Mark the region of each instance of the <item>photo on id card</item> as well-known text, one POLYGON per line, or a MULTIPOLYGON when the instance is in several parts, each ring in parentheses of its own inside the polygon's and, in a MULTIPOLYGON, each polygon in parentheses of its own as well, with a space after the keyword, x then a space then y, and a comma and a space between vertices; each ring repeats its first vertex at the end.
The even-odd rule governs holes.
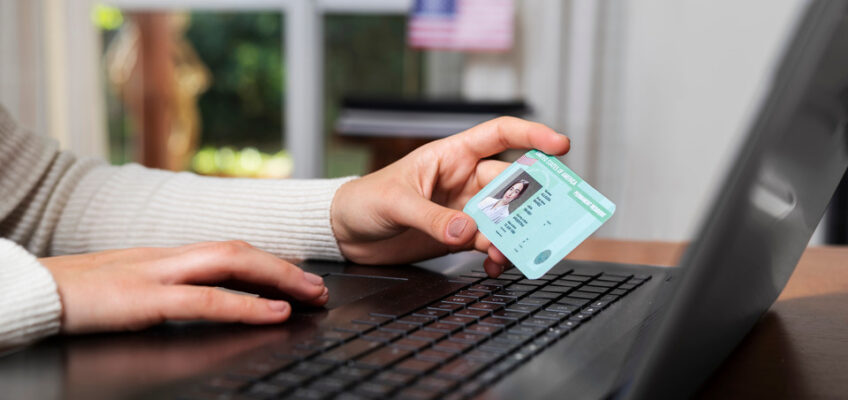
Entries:
POLYGON ((531 150, 512 164, 487 185, 466 204, 463 210, 475 220, 480 231, 529 279, 536 279, 542 276, 611 217, 615 210, 615 205, 557 159, 537 150, 531 150))

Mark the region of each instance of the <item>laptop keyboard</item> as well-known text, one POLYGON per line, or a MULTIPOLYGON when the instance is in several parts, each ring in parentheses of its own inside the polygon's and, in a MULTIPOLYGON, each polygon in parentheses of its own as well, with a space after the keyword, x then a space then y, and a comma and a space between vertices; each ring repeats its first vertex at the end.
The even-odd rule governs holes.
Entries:
POLYGON ((558 267, 539 279, 529 281, 517 272, 509 271, 492 280, 479 268, 452 281, 465 283, 465 287, 412 313, 401 315, 373 314, 351 321, 348 325, 321 332, 311 339, 298 343, 288 350, 266 355, 243 366, 207 381, 181 398, 312 399, 360 399, 383 398, 422 399, 459 399, 471 397, 528 360, 545 348, 567 335, 648 280, 650 275, 627 275, 604 273, 578 272, 558 267))

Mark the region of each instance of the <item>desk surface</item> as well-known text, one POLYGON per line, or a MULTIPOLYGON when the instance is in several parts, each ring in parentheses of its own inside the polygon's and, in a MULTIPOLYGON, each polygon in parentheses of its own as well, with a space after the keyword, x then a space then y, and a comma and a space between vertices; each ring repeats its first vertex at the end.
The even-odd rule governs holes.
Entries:
MULTIPOLYGON (((768 398, 772 399, 825 398, 848 398, 848 297, 848 247, 811 247, 806 250, 786 287, 777 301, 703 388, 700 398, 768 398)), ((589 240, 572 252, 567 258, 674 266, 686 246, 680 243, 589 240)))

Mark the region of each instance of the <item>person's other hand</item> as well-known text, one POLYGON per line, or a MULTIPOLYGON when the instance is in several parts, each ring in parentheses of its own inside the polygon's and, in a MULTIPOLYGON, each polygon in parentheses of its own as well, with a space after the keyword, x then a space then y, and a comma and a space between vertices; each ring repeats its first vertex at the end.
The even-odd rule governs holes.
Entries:
POLYGON ((66 333, 124 330, 137 330, 169 320, 204 320, 261 324, 283 322, 290 316, 291 306, 285 301, 267 299, 228 292, 209 286, 199 286, 230 281, 243 282, 276 289, 297 300, 320 306, 328 301, 328 291, 320 276, 304 272, 298 267, 240 241, 199 243, 175 248, 139 248, 39 259, 51 272, 57 284, 63 307, 62 331, 66 333))
POLYGON ((569 150, 570 142, 566 136, 557 133, 544 125, 509 117, 503 117, 484 123, 458 134, 422 146, 396 162, 376 172, 344 184, 336 193, 331 210, 332 227, 343 255, 351 261, 374 264, 405 263, 472 248, 489 253, 483 265, 490 276, 498 276, 508 264, 508 259, 478 232, 473 218, 460 211, 466 202, 510 164, 505 162, 484 159, 510 148, 519 149, 535 148, 552 155, 563 155, 569 150))

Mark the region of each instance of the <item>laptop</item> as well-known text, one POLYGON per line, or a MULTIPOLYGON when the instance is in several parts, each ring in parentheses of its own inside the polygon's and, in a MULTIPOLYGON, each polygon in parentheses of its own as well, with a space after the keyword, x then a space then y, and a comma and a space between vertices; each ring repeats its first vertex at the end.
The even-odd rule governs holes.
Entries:
POLYGON ((809 3, 774 75, 771 88, 708 210, 697 234, 676 268, 564 260, 539 280, 528 280, 511 271, 491 280, 480 269, 482 254, 441 266, 445 274, 417 266, 373 266, 309 261, 302 267, 323 276, 333 295, 327 308, 297 310, 289 322, 275 326, 198 323, 170 323, 140 332, 52 338, 0 359, 0 384, 4 396, 19 398, 149 398, 202 399, 324 398, 485 399, 611 398, 642 399, 690 397, 766 312, 785 286, 848 165, 848 142, 845 127, 848 115, 848 27, 845 1, 817 1, 809 3))

